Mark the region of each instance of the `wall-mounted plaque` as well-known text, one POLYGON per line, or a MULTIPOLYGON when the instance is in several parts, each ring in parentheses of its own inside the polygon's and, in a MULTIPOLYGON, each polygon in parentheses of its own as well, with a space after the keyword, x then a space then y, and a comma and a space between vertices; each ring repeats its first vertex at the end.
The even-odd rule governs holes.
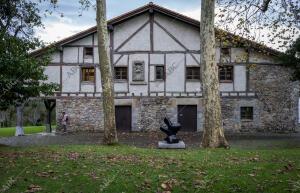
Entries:
POLYGON ((135 81, 144 81, 145 79, 145 66, 143 61, 135 61, 134 63, 133 61, 132 74, 132 80, 135 81))

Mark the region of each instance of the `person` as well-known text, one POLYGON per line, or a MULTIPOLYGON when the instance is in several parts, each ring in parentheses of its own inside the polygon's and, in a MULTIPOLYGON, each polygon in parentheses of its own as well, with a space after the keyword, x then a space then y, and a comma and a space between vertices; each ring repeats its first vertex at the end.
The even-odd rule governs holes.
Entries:
POLYGON ((64 129, 64 133, 66 133, 67 129, 68 116, 64 111, 63 113, 62 124, 64 129))

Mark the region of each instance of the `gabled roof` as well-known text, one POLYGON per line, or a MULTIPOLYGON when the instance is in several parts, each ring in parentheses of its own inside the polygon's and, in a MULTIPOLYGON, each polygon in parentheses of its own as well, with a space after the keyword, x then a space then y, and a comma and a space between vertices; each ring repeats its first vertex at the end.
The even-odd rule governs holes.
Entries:
MULTIPOLYGON (((199 26, 200 28, 200 21, 194 19, 176 12, 163 7, 157 5, 150 2, 150 3, 146 5, 133 10, 111 19, 107 21, 107 26, 112 26, 121 22, 129 19, 137 15, 150 11, 150 12, 155 11, 169 16, 190 24, 195 26, 199 26)), ((97 26, 95 26, 90 28, 56 42, 44 48, 33 51, 30 55, 36 56, 52 47, 59 47, 76 40, 87 36, 97 31, 97 26)), ((237 39, 242 42, 246 42, 254 48, 265 51, 271 54, 276 55, 280 53, 280 52, 276 50, 255 42, 241 37, 217 28, 216 29, 216 33, 226 34, 232 38, 237 39)))

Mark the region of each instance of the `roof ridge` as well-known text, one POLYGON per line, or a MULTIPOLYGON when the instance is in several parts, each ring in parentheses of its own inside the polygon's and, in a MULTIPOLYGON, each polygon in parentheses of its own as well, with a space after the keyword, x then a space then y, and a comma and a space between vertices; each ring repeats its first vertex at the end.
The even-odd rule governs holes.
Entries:
MULTIPOLYGON (((123 19, 126 19, 131 16, 137 13, 139 13, 145 11, 151 7, 158 10, 159 11, 165 12, 175 17, 178 17, 185 21, 199 26, 200 28, 200 21, 182 14, 166 8, 153 3, 151 0, 149 3, 143 6, 137 8, 133 10, 122 14, 109 20, 107 20, 107 24, 109 25, 119 21, 123 19)), ((51 47, 54 47, 67 42, 71 41, 72 39, 79 38, 83 35, 88 33, 92 33, 93 31, 97 30, 97 26, 94 26, 87 29, 70 36, 53 43, 43 48, 34 51, 29 54, 32 55, 37 55, 51 47)), ((216 31, 221 31, 240 39, 246 41, 251 42, 251 44, 254 44, 261 49, 265 49, 269 52, 277 54, 281 52, 264 45, 256 42, 232 33, 215 27, 216 31)))

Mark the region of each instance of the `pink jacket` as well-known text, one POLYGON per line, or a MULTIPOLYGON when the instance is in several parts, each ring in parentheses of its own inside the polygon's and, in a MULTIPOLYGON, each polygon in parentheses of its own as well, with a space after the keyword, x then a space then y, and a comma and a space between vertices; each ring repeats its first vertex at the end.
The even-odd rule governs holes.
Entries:
POLYGON ((69 115, 65 114, 62 120, 62 124, 65 125, 67 125, 67 120, 68 116, 69 115))

